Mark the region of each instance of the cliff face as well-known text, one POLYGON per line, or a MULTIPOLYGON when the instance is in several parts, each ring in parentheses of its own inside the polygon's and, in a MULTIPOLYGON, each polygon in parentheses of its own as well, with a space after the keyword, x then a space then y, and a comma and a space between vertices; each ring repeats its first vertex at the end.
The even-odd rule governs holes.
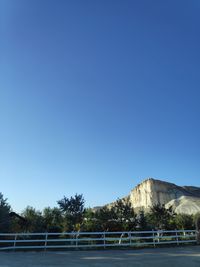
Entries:
POLYGON ((182 188, 170 183, 149 178, 137 186, 131 191, 130 195, 130 199, 132 204, 134 208, 139 208, 144 207, 142 208, 146 209, 156 204, 165 204, 174 199, 176 199, 182 196, 187 194, 186 190, 182 189, 182 188))
MULTIPOLYGON (((146 211, 151 207, 156 204, 163 204, 167 207, 172 206, 176 213, 181 213, 192 214, 200 212, 200 188, 196 187, 188 186, 181 187, 174 184, 158 180, 152 179, 154 178, 149 178, 144 181, 140 184, 135 187, 125 199, 128 197, 129 198, 133 208, 136 210, 143 209, 146 211)), ((113 204, 107 205, 112 207, 113 204)))

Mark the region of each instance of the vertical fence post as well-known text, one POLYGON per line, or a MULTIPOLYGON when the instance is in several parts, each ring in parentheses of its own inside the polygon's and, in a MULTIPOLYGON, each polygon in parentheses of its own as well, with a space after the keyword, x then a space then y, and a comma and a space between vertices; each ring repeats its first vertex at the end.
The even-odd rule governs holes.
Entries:
POLYGON ((78 233, 76 233, 76 250, 78 247, 78 233))
POLYGON ((47 248, 48 235, 48 233, 46 233, 45 236, 45 252, 47 248))
POLYGON ((131 232, 128 233, 129 239, 129 244, 131 248, 132 243, 132 239, 131 232))
POLYGON ((13 243, 14 249, 15 252, 16 242, 17 238, 17 234, 15 234, 14 241, 14 245, 13 243))
POLYGON ((200 232, 197 228, 196 231, 196 242, 198 246, 200 243, 200 232))
POLYGON ((157 233, 157 241, 159 244, 160 240, 160 230, 158 230, 157 233))
POLYGON ((179 245, 179 239, 178 234, 176 229, 176 237, 177 245, 179 245))
POLYGON ((153 241, 154 249, 155 247, 155 237, 154 230, 152 230, 153 241))
POLYGON ((103 236, 104 248, 105 250, 106 246, 106 236, 104 231, 103 236))

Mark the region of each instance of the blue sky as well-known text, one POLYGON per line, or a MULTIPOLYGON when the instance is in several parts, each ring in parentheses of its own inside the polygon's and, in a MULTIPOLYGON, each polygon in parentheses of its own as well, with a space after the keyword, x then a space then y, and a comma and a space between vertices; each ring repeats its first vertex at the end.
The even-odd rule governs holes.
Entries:
POLYGON ((57 201, 65 195, 70 196, 76 193, 83 193, 87 206, 102 205, 125 195, 138 183, 148 177, 166 180, 181 185, 193 185, 200 186, 200 89, 200 15, 200 1, 172 1, 92 0, 88 1, 40 0, 0 0, 0 74, 0 190, 8 199, 14 210, 21 212, 28 204, 40 209, 46 206, 55 206, 57 201))

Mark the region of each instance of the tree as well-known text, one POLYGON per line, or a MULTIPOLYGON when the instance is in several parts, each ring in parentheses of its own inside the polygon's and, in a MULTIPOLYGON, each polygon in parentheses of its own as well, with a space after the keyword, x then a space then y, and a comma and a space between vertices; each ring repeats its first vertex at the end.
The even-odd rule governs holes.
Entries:
POLYGON ((144 212, 144 210, 139 210, 138 217, 137 216, 138 225, 138 229, 143 231, 145 230, 149 230, 148 224, 147 217, 144 212))
POLYGON ((195 224, 197 233, 197 241, 199 245, 200 243, 200 213, 196 213, 198 214, 195 214, 194 219, 195 224))
POLYGON ((177 214, 174 219, 175 223, 177 229, 183 229, 187 230, 194 229, 194 224, 193 217, 192 215, 184 214, 177 214))
POLYGON ((9 213, 9 215, 11 219, 11 224, 10 231, 14 233, 21 232, 22 232, 26 231, 27 227, 27 223, 28 223, 26 219, 18 214, 12 211, 12 212, 9 213))
POLYGON ((98 230, 100 227, 102 231, 130 231, 135 229, 137 224, 137 216, 134 211, 129 200, 124 200, 118 199, 114 205, 110 206, 111 207, 105 206, 99 209, 95 212, 96 223, 98 226, 98 230))
POLYGON ((195 214, 193 218, 194 224, 196 228, 197 231, 200 231, 200 212, 199 212, 195 214))
POLYGON ((173 222, 175 215, 174 211, 173 211, 172 207, 170 207, 167 209, 166 210, 165 205, 155 204, 150 209, 149 217, 150 223, 153 228, 162 229, 166 229, 170 228, 170 227, 173 222))
POLYGON ((96 217, 96 213, 90 208, 86 208, 84 214, 84 218, 83 222, 81 226, 81 231, 89 232, 93 232, 100 231, 102 230, 101 226, 98 221, 96 217))
POLYGON ((116 215, 117 221, 119 225, 119 230, 124 231, 128 231, 135 230, 137 223, 137 216, 133 209, 129 200, 128 199, 124 200, 118 199, 115 204, 113 208, 116 215))
POLYGON ((63 228, 63 217, 60 209, 55 207, 56 208, 52 208, 48 207, 43 210, 43 214, 44 224, 47 232, 62 232, 63 228))
POLYGON ((106 206, 103 207, 99 209, 95 212, 95 216, 97 221, 98 229, 99 227, 101 231, 118 231, 118 226, 116 213, 113 207, 109 208, 106 206))
POLYGON ((45 226, 43 217, 41 212, 36 210, 35 208, 29 206, 22 212, 22 216, 27 220, 27 227, 26 231, 33 232, 44 232, 45 230, 45 226))
POLYGON ((11 219, 9 215, 9 214, 11 210, 11 208, 7 201, 8 200, 4 198, 2 193, 0 193, 0 232, 9 232, 11 223, 11 219))
POLYGON ((68 198, 64 196, 63 199, 62 199, 58 201, 57 202, 62 213, 64 214, 65 218, 66 227, 68 231, 80 230, 81 223, 83 222, 84 214, 84 205, 85 201, 83 197, 83 195, 78 195, 77 193, 74 197, 68 198))

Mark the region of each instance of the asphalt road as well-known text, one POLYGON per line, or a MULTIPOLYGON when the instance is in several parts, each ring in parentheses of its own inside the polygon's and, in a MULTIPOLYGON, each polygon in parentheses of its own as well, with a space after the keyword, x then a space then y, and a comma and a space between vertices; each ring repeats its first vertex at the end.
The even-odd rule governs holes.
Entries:
POLYGON ((128 250, 112 250, 90 251, 74 251, 46 252, 0 252, 0 267, 59 267, 67 266, 72 267, 101 267, 110 267, 114 266, 119 267, 125 266, 126 267, 133 267, 137 266, 146 267, 187 267, 200 267, 200 246, 190 247, 159 248, 152 249, 128 250))

